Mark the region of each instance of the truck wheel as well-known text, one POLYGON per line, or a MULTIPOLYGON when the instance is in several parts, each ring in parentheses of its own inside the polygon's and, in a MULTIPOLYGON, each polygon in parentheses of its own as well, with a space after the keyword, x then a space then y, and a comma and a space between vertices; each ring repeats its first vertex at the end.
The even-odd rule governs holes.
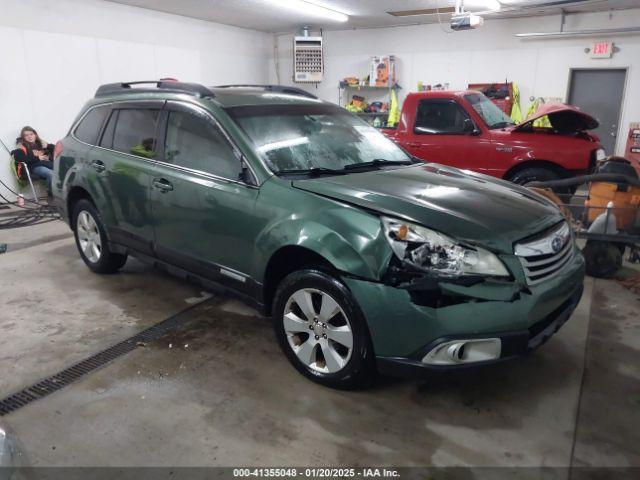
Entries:
POLYGON ((588 275, 599 278, 611 278, 622 266, 622 252, 618 244, 609 242, 589 240, 584 247, 583 252, 586 263, 586 271, 588 275))
MULTIPOLYGON (((562 179, 562 177, 559 173, 549 168, 543 167, 527 167, 508 176, 507 180, 520 185, 525 185, 530 182, 538 181, 542 182, 562 179)), ((553 192, 561 194, 574 194, 577 188, 576 186, 571 186, 567 187, 557 187, 553 188, 553 192)))
POLYGON ((316 382, 333 388, 344 389, 360 389, 370 387, 376 374, 374 353, 365 319, 354 298, 344 284, 330 274, 314 269, 295 271, 287 276, 279 286, 274 299, 273 322, 276 337, 284 353, 295 368, 306 377, 316 382))
POLYGON ((512 182, 520 185, 524 185, 530 182, 539 181, 543 182, 548 181, 557 180, 561 178, 558 173, 548 168, 542 167, 527 167, 510 175, 507 179, 512 182))
POLYGON ((96 273, 115 273, 127 262, 127 256, 109 251, 106 233, 100 215, 93 203, 85 199, 81 199, 75 206, 73 210, 72 223, 76 244, 79 252, 83 260, 90 270, 96 273))

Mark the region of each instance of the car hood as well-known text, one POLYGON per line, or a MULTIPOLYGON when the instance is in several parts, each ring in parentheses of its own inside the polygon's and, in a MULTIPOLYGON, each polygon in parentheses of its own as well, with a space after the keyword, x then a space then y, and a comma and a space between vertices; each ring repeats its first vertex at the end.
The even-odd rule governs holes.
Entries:
POLYGON ((477 244, 502 253, 513 253, 513 243, 538 232, 562 220, 559 210, 546 199, 525 188, 486 176, 436 164, 421 164, 390 170, 383 170, 293 181, 292 185, 296 188, 355 205, 387 215, 408 220, 434 229, 462 241, 477 244))
POLYGON ((560 103, 548 103, 540 106, 534 115, 528 118, 522 123, 514 127, 512 131, 521 131, 529 129, 534 121, 543 117, 548 116, 550 122, 554 129, 565 132, 577 132, 595 129, 599 126, 598 120, 581 110, 577 107, 560 103))

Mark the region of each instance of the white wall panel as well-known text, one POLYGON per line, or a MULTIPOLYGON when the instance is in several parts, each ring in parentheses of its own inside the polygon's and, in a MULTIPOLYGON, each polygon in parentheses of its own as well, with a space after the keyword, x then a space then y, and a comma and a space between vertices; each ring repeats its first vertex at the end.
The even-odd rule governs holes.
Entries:
MULTIPOLYGON (((30 91, 26 63, 27 59, 24 44, 23 30, 14 28, 0 27, 0 57, 2 61, 0 80, 0 137, 9 149, 13 149, 14 142, 18 133, 15 126, 26 124, 33 120, 33 98, 30 91)), ((0 161, 0 178, 4 181, 10 178, 8 165, 4 161, 0 161)), ((7 158, 6 152, 0 146, 0 158, 7 158)))
MULTIPOLYGON (((271 35, 251 30, 227 26, 99 0, 0 0, 0 137, 11 149, 21 127, 26 124, 33 126, 46 140, 55 141, 64 136, 83 104, 92 97, 100 84, 121 81, 146 80, 169 76, 185 81, 200 82, 210 85, 225 83, 265 83, 268 77, 268 62, 273 44, 271 35)), ((0 180, 13 182, 8 165, 8 154, 0 152, 0 180)))
POLYGON ((97 49, 95 39, 86 37, 37 31, 24 30, 26 52, 32 52, 41 61, 27 61, 27 67, 29 88, 34 105, 32 124, 45 140, 55 142, 64 135, 84 103, 93 96, 99 81, 97 49))
MULTIPOLYGON (((298 84, 324 99, 335 102, 338 82, 346 76, 367 76, 369 57, 382 54, 392 54, 397 56, 401 101, 407 93, 416 90, 418 80, 431 85, 448 82, 453 89, 464 89, 471 82, 512 80, 517 82, 521 91, 521 108, 526 110, 530 97, 566 97, 570 68, 596 68, 625 67, 629 69, 617 153, 623 153, 628 122, 640 120, 640 35, 609 36, 600 40, 613 40, 619 49, 611 59, 600 60, 590 59, 585 50, 595 38, 575 38, 523 40, 515 37, 516 33, 560 30, 560 16, 548 16, 489 21, 479 30, 447 33, 437 24, 324 32, 325 80, 317 87, 298 84)), ((640 9, 573 15, 567 15, 565 29, 604 28, 628 27, 640 25, 640 9)), ((279 71, 281 83, 292 84, 292 35, 279 35, 277 39, 279 71)), ((268 67, 271 82, 277 77, 274 61, 272 57, 268 67)))
POLYGON ((167 77, 181 79, 186 79, 193 82, 203 82, 202 71, 200 63, 200 52, 192 50, 162 46, 155 46, 155 55, 156 71, 155 78, 163 78, 167 77))
POLYGON ((97 46, 99 78, 101 84, 122 81, 128 81, 144 79, 156 79, 156 70, 155 53, 153 45, 149 44, 126 41, 118 41, 106 39, 97 39, 97 46))

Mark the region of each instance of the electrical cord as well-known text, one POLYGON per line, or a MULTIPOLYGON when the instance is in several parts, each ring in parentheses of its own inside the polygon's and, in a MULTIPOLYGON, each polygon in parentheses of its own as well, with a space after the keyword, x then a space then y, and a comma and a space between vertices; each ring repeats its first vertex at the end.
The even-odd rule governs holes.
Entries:
POLYGON ((22 212, 16 215, 0 221, 0 230, 16 228, 37 225, 58 220, 60 216, 50 207, 44 206, 28 212, 22 212))
MULTIPOLYGON (((43 204, 36 200, 32 200, 25 198, 24 201, 37 206, 38 207, 30 207, 17 205, 15 202, 8 201, 5 197, 0 194, 0 197, 7 203, 12 204, 19 208, 25 209, 30 208, 45 207, 49 207, 43 204)), ((21 195, 9 187, 5 182, 0 179, 0 184, 5 188, 11 193, 17 196, 21 195)), ((11 151, 0 137, 0 142, 9 155, 11 155, 11 151)))
MULTIPOLYGON (((49 205, 43 204, 36 200, 25 199, 26 205, 19 205, 15 202, 10 201, 6 196, 0 193, 0 203, 12 205, 20 209, 19 213, 0 220, 0 230, 10 229, 36 225, 51 222, 59 219, 59 215, 54 207, 49 205)), ((0 180, 0 184, 12 194, 18 196, 19 194, 7 185, 4 181, 0 180)), ((2 145, 9 154, 11 153, 5 143, 0 139, 2 145)))
POLYGON ((440 12, 440 10, 436 3, 435 9, 436 11, 436 16, 441 29, 443 32, 449 34, 454 33, 454 31, 450 29, 449 30, 445 29, 441 21, 440 12))

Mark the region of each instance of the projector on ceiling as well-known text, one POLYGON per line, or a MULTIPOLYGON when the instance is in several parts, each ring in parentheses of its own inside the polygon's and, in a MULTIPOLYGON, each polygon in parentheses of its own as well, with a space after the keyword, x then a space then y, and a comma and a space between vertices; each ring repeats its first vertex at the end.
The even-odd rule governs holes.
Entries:
POLYGON ((484 20, 481 16, 469 13, 462 13, 460 14, 452 15, 451 20, 450 28, 455 31, 467 30, 479 28, 484 24, 484 20))

